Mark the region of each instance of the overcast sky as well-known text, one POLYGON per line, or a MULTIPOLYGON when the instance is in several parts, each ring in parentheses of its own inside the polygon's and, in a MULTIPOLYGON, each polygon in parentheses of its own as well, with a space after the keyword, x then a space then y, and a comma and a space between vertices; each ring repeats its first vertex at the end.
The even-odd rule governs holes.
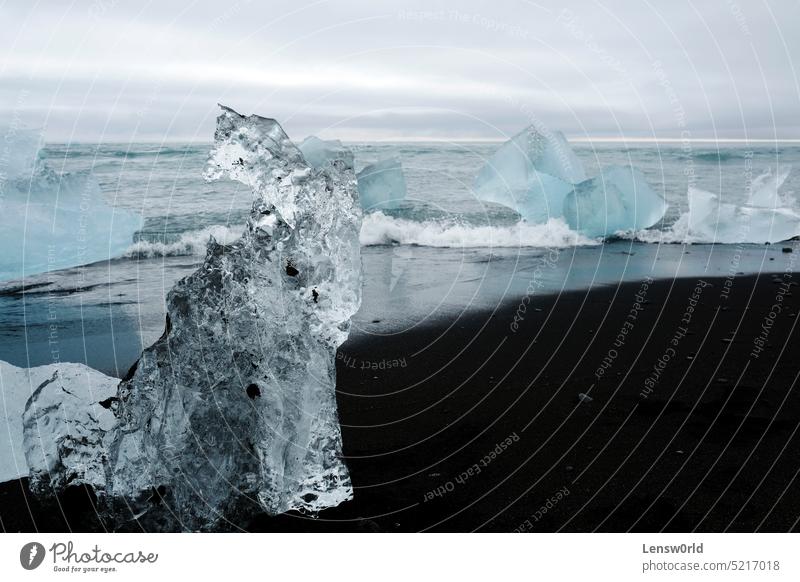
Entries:
POLYGON ((564 2, 511 0, 414 1, 233 1, 221 2, 94 0, 88 2, 0 0, 4 33, 0 39, 0 115, 6 123, 19 118, 29 125, 45 127, 48 141, 114 141, 211 140, 218 101, 243 112, 278 118, 293 138, 313 134, 350 140, 393 139, 498 139, 534 121, 562 131, 574 138, 800 138, 800 2, 795 0, 581 1, 563 9, 564 2))

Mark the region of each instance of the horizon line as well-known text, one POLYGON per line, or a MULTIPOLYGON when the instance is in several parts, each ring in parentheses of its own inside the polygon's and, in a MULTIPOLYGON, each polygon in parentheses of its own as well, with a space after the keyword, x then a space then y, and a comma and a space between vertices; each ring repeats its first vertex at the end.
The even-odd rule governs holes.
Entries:
MULTIPOLYGON (((614 143, 623 144, 628 143, 651 144, 667 143, 674 144, 692 143, 745 144, 778 144, 783 143, 800 144, 800 138, 691 138, 669 137, 660 138, 646 137, 628 137, 600 136, 596 137, 584 136, 567 137, 568 141, 575 143, 614 143)), ((350 139, 341 141, 346 144, 373 143, 454 143, 505 143, 509 139, 497 138, 482 138, 478 137, 466 138, 425 137, 406 137, 404 138, 383 138, 354 140, 350 139)), ((167 144, 212 144, 213 140, 186 138, 171 138, 162 140, 124 140, 94 141, 79 139, 67 141, 55 140, 46 140, 43 145, 66 145, 71 144, 88 145, 111 144, 146 144, 150 145, 167 144)))

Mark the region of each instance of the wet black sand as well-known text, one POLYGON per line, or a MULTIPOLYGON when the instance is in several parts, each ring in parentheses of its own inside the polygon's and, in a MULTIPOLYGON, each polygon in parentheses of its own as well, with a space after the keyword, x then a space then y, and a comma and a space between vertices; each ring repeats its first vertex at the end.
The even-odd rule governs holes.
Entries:
MULTIPOLYGON (((521 297, 490 310, 394 335, 355 338, 342 347, 338 361, 339 406, 345 452, 355 488, 355 499, 314 519, 301 515, 257 516, 243 527, 252 531, 748 531, 784 531, 800 529, 800 395, 795 387, 800 369, 797 317, 800 295, 791 275, 778 274, 728 279, 684 279, 627 284, 550 296, 521 297), (578 393, 587 393, 593 400, 581 403, 578 393)), ((60 531, 98 528, 84 494, 74 491, 62 502, 63 512, 29 497, 24 480, 0 485, 0 518, 4 531, 60 531)))

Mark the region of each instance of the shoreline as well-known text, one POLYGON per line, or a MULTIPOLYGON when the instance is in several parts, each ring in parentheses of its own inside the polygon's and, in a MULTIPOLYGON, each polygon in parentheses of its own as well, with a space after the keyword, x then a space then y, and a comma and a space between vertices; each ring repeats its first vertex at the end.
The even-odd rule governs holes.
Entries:
MULTIPOLYGON (((430 325, 445 325, 470 313, 483 311, 525 295, 540 296, 641 280, 647 276, 669 281, 677 277, 714 276, 732 279, 747 274, 793 269, 796 253, 783 253, 783 247, 800 252, 796 241, 775 245, 708 245, 656 244, 620 240, 590 247, 514 248, 443 248, 408 245, 362 248, 364 284, 362 306, 352 319, 351 339, 396 336, 430 325)), ((0 359, 21 368, 61 362, 81 362, 110 376, 121 377, 139 357, 143 348, 152 344, 164 332, 165 296, 177 280, 193 272, 198 264, 186 256, 139 259, 121 259, 35 276, 23 287, 16 282, 0 285, 0 324, 3 340, 0 344, 0 359)))
MULTIPOLYGON (((244 529, 255 531, 783 531, 798 530, 800 453, 800 396, 794 388, 800 369, 796 323, 800 302, 792 272, 734 277, 731 284, 723 277, 638 281, 550 295, 511 298, 494 308, 468 311, 447 322, 429 322, 397 335, 357 335, 343 344, 337 356, 337 397, 346 459, 354 485, 355 498, 314 518, 292 514, 255 517, 244 529)), ((57 509, 28 498, 22 480, 0 484, 0 520, 5 531, 59 531, 97 529, 89 499, 77 491, 57 509)))

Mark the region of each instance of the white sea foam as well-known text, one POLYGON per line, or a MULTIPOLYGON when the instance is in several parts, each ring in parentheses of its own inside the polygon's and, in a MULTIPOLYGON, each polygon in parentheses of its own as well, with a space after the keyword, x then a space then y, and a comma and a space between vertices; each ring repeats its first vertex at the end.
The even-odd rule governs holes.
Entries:
MULTIPOLYGON (((544 224, 530 224, 523 222, 508 226, 479 226, 449 221, 416 221, 392 217, 376 211, 365 216, 360 236, 361 246, 375 246, 391 244, 459 248, 569 247, 601 244, 599 240, 591 239, 572 231, 562 219, 552 219, 544 224)), ((169 242, 140 240, 129 247, 124 256, 130 258, 151 258, 169 256, 204 256, 209 237, 213 236, 219 243, 230 244, 241 236, 243 226, 214 225, 198 230, 185 232, 176 240, 169 242)))
POLYGON ((522 222, 509 226, 479 226, 460 223, 428 220, 419 222, 388 216, 380 212, 365 215, 359 240, 363 246, 398 244, 438 247, 485 247, 568 247, 582 245, 597 245, 600 241, 585 237, 571 230, 562 219, 551 219, 543 224, 531 224, 522 222))
POLYGON ((140 240, 130 246, 123 256, 130 258, 151 258, 169 256, 204 255, 209 238, 213 236, 218 243, 225 244, 230 244, 241 236, 243 229, 242 225, 231 226, 221 225, 213 225, 202 229, 184 232, 177 240, 170 242, 140 240))

